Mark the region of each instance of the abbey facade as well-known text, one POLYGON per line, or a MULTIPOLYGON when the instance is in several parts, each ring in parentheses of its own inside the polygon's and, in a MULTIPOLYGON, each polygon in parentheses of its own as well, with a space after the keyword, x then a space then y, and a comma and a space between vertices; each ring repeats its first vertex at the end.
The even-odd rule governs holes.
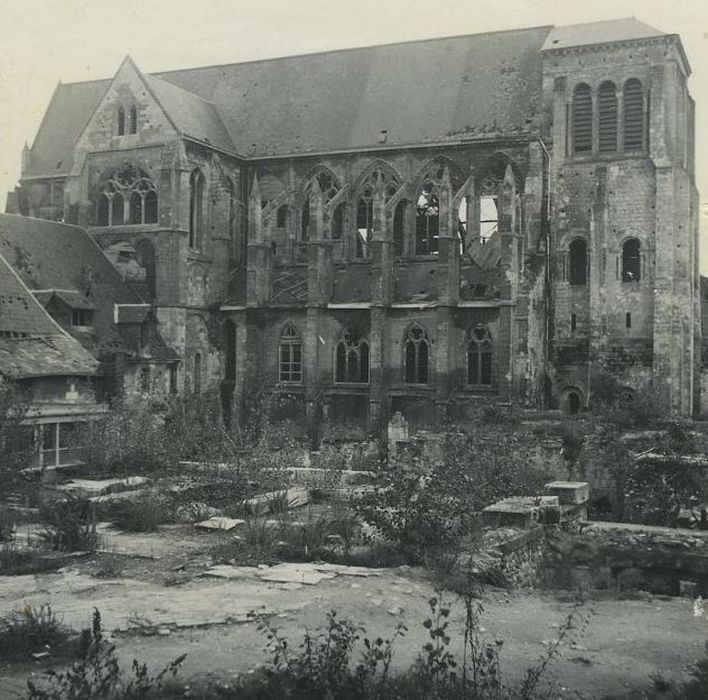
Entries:
POLYGON ((469 417, 494 402, 556 407, 576 413, 592 402, 593 375, 609 371, 629 393, 651 384, 669 408, 688 415, 699 408, 700 328, 697 207, 693 157, 694 105, 685 85, 690 70, 679 38, 630 19, 569 27, 542 27, 145 75, 129 57, 110 80, 58 85, 32 148, 25 148, 20 186, 9 196, 8 211, 83 226, 154 310, 162 337, 179 358, 173 392, 218 394, 226 421, 238 421, 261 400, 304 423, 313 435, 375 432, 396 410, 419 427, 469 417))

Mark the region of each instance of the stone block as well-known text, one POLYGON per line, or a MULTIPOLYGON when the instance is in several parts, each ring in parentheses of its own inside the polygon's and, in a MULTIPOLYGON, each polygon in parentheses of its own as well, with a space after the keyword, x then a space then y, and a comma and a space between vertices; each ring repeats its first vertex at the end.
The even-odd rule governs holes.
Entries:
POLYGON ((545 485, 545 489, 550 495, 557 496, 561 505, 575 505, 588 502, 589 498, 589 482, 554 481, 545 485))
POLYGON ((216 516, 210 518, 207 520, 195 524, 195 527, 205 530, 214 531, 221 530, 226 531, 230 531, 239 526, 245 523, 245 521, 241 519, 234 519, 222 516, 216 516))
MULTIPOLYGON (((557 496, 541 496, 539 497, 520 497, 506 499, 486 507, 483 511, 483 524, 492 527, 515 527, 523 529, 527 529, 540 522, 546 522, 549 517, 549 510, 555 511, 560 509, 557 496)), ((560 519, 559 511, 556 521, 560 519)))

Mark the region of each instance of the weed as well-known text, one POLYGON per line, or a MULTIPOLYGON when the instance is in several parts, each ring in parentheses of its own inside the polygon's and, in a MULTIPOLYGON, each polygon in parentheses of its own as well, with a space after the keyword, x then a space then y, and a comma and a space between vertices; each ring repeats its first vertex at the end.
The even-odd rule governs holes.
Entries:
POLYGON ((68 496, 63 499, 53 501, 42 509, 42 514, 46 527, 38 534, 53 550, 66 551, 93 550, 97 548, 99 539, 96 530, 93 506, 87 498, 72 496, 68 496))
POLYGON ((115 647, 104 638, 99 610, 94 609, 92 629, 82 631, 79 641, 80 660, 64 671, 49 670, 43 674, 43 679, 38 683, 28 678, 29 700, 85 700, 99 698, 119 698, 127 700, 135 700, 146 697, 152 692, 161 688, 168 677, 175 677, 187 654, 179 656, 155 675, 150 675, 146 664, 141 664, 134 659, 129 673, 123 673, 115 652, 115 647))
POLYGON ((159 525, 172 520, 172 510, 166 500, 152 495, 144 495, 136 498, 118 501, 114 507, 111 521, 114 526, 124 531, 137 532, 151 532, 156 530, 159 525))
POLYGON ((38 608, 27 605, 20 611, 13 611, 0 621, 0 658, 7 660, 28 660, 31 654, 37 652, 43 652, 65 643, 69 635, 67 630, 63 628, 49 604, 43 604, 38 608))
POLYGON ((0 575, 10 575, 14 576, 38 573, 55 569, 61 565, 60 561, 54 558, 47 556, 46 552, 36 549, 21 549, 12 541, 0 544, 0 575))

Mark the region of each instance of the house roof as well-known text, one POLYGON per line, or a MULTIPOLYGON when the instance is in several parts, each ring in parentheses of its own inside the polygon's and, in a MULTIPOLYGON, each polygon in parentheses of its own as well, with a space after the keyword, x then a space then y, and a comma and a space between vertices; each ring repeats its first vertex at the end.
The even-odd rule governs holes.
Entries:
POLYGON ((44 310, 6 260, 0 254, 0 375, 16 378, 48 376, 71 376, 94 375, 99 364, 78 342, 62 330, 44 310))
POLYGON ((549 50, 609 43, 632 40, 667 36, 667 34, 633 17, 602 21, 556 27, 552 28, 541 50, 549 50))
POLYGON ((38 289, 41 296, 47 290, 60 290, 59 296, 69 305, 80 303, 76 308, 95 308, 92 334, 80 336, 82 344, 96 356, 129 350, 113 321, 113 303, 129 304, 142 302, 133 289, 124 281, 100 248, 84 229, 60 223, 14 215, 0 214, 0 252, 17 272, 30 289, 38 289))
POLYGON ((52 289, 48 290, 33 291, 34 296, 45 308, 50 300, 55 297, 61 301, 67 306, 72 309, 82 309, 91 310, 95 309, 95 305, 85 296, 74 290, 63 290, 52 289))

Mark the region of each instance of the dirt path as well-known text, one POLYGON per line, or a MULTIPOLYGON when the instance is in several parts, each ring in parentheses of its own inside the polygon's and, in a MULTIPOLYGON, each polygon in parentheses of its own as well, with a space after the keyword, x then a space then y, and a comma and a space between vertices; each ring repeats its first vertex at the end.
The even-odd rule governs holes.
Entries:
MULTIPOLYGON (((324 572, 313 565, 300 565, 300 569, 280 569, 281 576, 259 570, 236 570, 236 578, 196 578, 188 582, 167 587, 157 581, 132 579, 102 580, 76 570, 42 576, 0 578, 0 615, 28 603, 37 604, 49 600, 68 625, 79 626, 86 623, 94 606, 102 611, 106 628, 124 630, 114 636, 119 652, 128 662, 133 656, 159 667, 182 653, 188 653, 182 676, 237 673, 267 659, 263 639, 253 622, 247 622, 247 612, 265 604, 275 623, 294 644, 301 640, 304 629, 321 627, 329 609, 366 627, 368 636, 389 636, 399 620, 408 625, 409 633, 395 646, 395 663, 402 668, 413 662, 426 637, 422 623, 428 613, 427 599, 434 594, 433 586, 419 571, 403 569, 387 570, 364 576, 324 570, 325 577, 312 585, 296 581, 315 580, 324 572), (135 631, 136 622, 162 629, 162 635, 144 636, 135 631)), ((648 598, 636 600, 603 600, 590 604, 594 611, 587 632, 575 647, 565 644, 562 657, 553 667, 559 689, 551 698, 597 698, 631 688, 647 686, 651 673, 674 677, 702 655, 708 632, 708 620, 694 616, 691 600, 648 598)), ((541 655, 571 607, 557 596, 534 591, 510 592, 491 590, 485 594, 482 624, 490 639, 503 638, 503 668, 508 678, 518 676, 541 655)), ((25 676, 41 667, 0 669, 0 698, 11 698, 24 691, 25 676)), ((463 608, 459 601, 453 603, 452 624, 461 639, 463 608)))

